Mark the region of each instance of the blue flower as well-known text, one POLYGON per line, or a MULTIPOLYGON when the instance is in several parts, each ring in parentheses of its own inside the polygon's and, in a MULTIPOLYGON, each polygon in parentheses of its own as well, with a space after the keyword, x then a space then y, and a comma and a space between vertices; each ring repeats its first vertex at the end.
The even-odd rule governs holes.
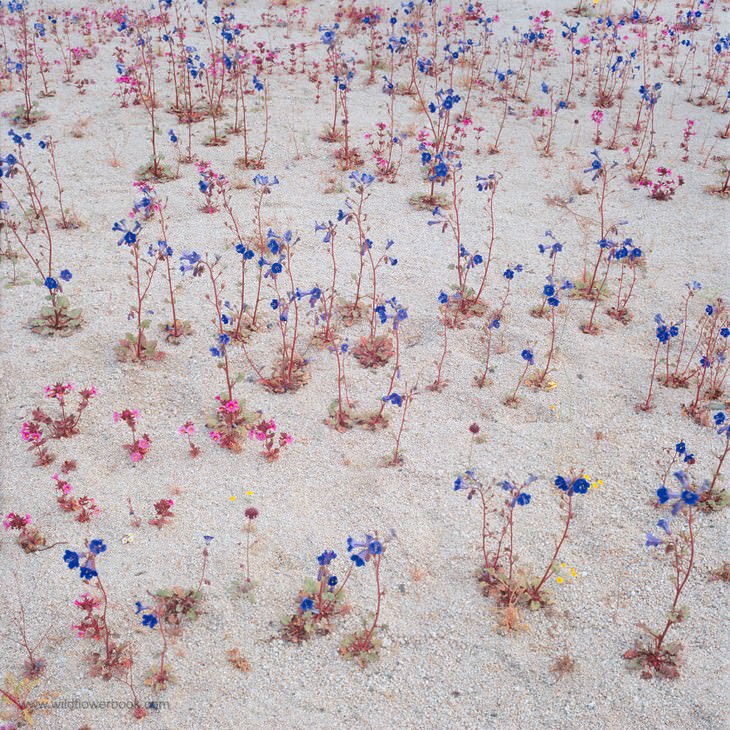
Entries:
POLYGON ((534 364, 534 357, 532 351, 528 349, 524 349, 521 353, 521 358, 527 362, 531 365, 534 364))
POLYGON ((195 271, 197 264, 201 261, 201 257, 197 252, 193 251, 191 252, 184 252, 180 257, 180 271, 184 274, 190 271, 195 271))
POLYGON ((47 277, 44 282, 44 286, 50 290, 48 291, 53 291, 59 288, 57 281, 52 277, 47 277))
POLYGON ((375 539, 372 535, 366 534, 362 540, 357 541, 350 537, 347 538, 347 551, 352 552, 351 559, 357 567, 363 567, 372 555, 379 555, 383 553, 383 546, 381 542, 375 539))
POLYGON ((671 497, 673 493, 670 492, 666 486, 662 485, 661 487, 656 490, 656 493, 659 504, 663 504, 667 502, 671 497))
POLYGON ((82 566, 80 569, 80 576, 82 580, 89 580, 94 577, 98 575, 97 571, 87 566, 82 566))
POLYGON ((283 267, 281 263, 277 262, 271 265, 271 272, 273 275, 277 275, 283 271, 283 267))
POLYGON ((154 628, 158 624, 158 620, 155 615, 150 613, 151 614, 144 614, 142 618, 142 625, 150 628, 154 628))
POLYGON ((681 494, 681 498, 684 503, 689 506, 695 505, 699 501, 699 496, 695 493, 690 490, 683 490, 681 494))
POLYGON ((63 281, 67 282, 71 280, 72 278, 72 273, 67 269, 65 269, 60 272, 60 277, 63 281))
POLYGON ((89 549, 93 554, 98 555, 103 552, 106 551, 107 547, 101 539, 95 539, 90 541, 89 545, 89 549))
POLYGON ((69 569, 75 569, 79 567, 79 554, 71 550, 67 549, 63 555, 63 559, 66 563, 69 569))
POLYGON ((333 550, 325 550, 322 554, 318 556, 317 560, 320 566, 327 566, 336 559, 337 555, 333 550))
POLYGON ((588 169, 584 170, 584 173, 593 172, 592 181, 595 181, 600 175, 603 168, 603 164, 596 149, 591 153, 594 158, 591 162, 591 165, 588 169))
POLYGON ((433 169, 433 177, 438 178, 442 177, 446 177, 448 173, 448 165, 443 161, 441 161, 435 165, 433 169))
POLYGON ((334 576, 334 575, 329 577, 327 583, 329 587, 334 587, 338 584, 338 580, 337 576, 334 576))
POLYGON ((574 494, 586 494, 590 486, 590 485, 586 478, 580 477, 572 480, 559 475, 554 481, 554 483, 560 490, 566 492, 570 497, 574 494))
POLYGON ((646 540, 645 547, 656 547, 663 544, 663 540, 655 536, 651 533, 646 533, 646 540))
POLYGON ((311 598, 307 597, 302 600, 300 606, 301 611, 304 613, 308 612, 313 611, 314 607, 314 603, 311 598))
POLYGON ((397 393, 392 393, 387 396, 382 397, 382 402, 389 402, 401 408, 402 404, 402 396, 397 393))
POLYGON ((517 496, 514 503, 521 506, 525 506, 529 504, 531 500, 531 495, 527 493, 522 493, 517 496))

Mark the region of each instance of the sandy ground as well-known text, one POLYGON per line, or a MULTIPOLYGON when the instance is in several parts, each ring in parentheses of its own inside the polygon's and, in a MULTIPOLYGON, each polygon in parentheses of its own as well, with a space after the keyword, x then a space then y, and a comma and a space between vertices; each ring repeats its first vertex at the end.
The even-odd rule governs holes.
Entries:
MULTIPOLYGON (((712 297, 729 294, 727 202, 703 192, 716 181, 720 164, 708 155, 728 155, 728 142, 716 137, 728 117, 687 103, 685 89, 666 81, 664 68, 651 68, 650 79, 665 83, 657 111, 657 161, 681 173, 687 182, 671 202, 655 202, 619 175, 606 214, 642 247, 646 261, 636 286, 631 325, 624 326, 599 313, 602 335, 593 338, 578 331, 590 305, 573 301, 559 317, 554 391, 526 391, 517 410, 501 404, 521 373, 520 351, 529 344, 544 359, 550 324, 532 317, 549 266, 536 250, 548 228, 566 245, 557 269, 560 277, 577 278, 596 237, 595 221, 585 234, 571 217, 545 203, 545 195, 570 196, 593 151, 590 92, 557 123, 553 157, 541 158, 532 143, 540 124, 530 118, 543 79, 559 87, 568 73, 558 25, 570 3, 550 2, 560 55, 555 65, 534 71, 533 100, 508 118, 499 155, 475 155, 471 138, 463 155, 465 199, 462 213, 464 240, 483 249, 485 226, 473 176, 498 171, 504 176, 495 201, 497 240, 487 299, 493 302, 502 290, 501 270, 521 262, 488 389, 472 387, 483 356, 479 319, 450 334, 443 393, 418 392, 403 435, 404 464, 394 469, 379 465, 393 448, 394 431, 337 433, 322 424, 337 385, 333 355, 308 346, 312 380, 297 394, 273 395, 251 380, 239 384, 237 396, 274 418, 295 440, 279 461, 269 464, 250 445, 239 455, 215 448, 202 425, 223 380, 208 351, 215 335, 204 280, 181 279, 177 307, 196 332, 177 346, 163 345, 165 361, 143 365, 118 362, 112 348, 127 329, 127 257, 110 228, 131 209, 135 172, 148 156, 146 117, 138 107, 120 108, 115 90, 114 41, 100 44, 98 57, 75 68, 76 77, 95 80, 84 95, 61 83, 60 67, 49 73, 56 96, 39 102, 50 118, 30 129, 35 139, 53 133, 68 204, 84 222, 80 230, 54 232, 58 265, 74 273, 64 290, 84 312, 84 327, 70 338, 41 338, 26 327, 42 299, 34 285, 3 288, 0 313, 2 381, 2 512, 28 512, 49 540, 80 550, 85 539, 103 538, 109 546, 98 562, 110 596, 109 626, 134 645, 135 680, 144 701, 154 697, 142 683, 160 648, 159 634, 141 626, 133 604, 157 588, 198 583, 204 535, 212 535, 204 611, 169 651, 176 683, 156 699, 169 703, 143 722, 149 728, 309 728, 338 725, 405 728, 722 728, 727 687, 727 586, 707 579, 728 555, 727 514, 698 516, 696 569, 685 597, 691 618, 675 632, 687 649, 681 679, 643 681, 620 657, 637 635, 637 621, 659 625, 671 599, 665 566, 644 547, 644 534, 658 518, 651 504, 663 449, 684 438, 697 456, 697 474, 710 475, 722 440, 680 413, 688 393, 657 387, 654 412, 636 414, 634 406, 646 393, 655 342, 653 316, 677 314, 686 280, 704 283, 695 310, 712 297), (604 482, 577 502, 574 527, 562 559, 578 573, 571 585, 556 586, 554 607, 524 617, 529 629, 500 632, 493 602, 483 597, 473 575, 479 566, 479 510, 452 489, 453 477, 470 464, 486 479, 540 475, 531 504, 517 515, 519 561, 540 571, 560 530, 554 476, 576 468, 604 482), (363 670, 338 656, 339 643, 374 606, 373 572, 363 569, 347 590, 352 610, 326 635, 298 647, 281 641, 278 627, 323 549, 333 548, 344 564, 346 536, 392 529, 398 534, 384 556, 381 658, 363 670), (95 385, 100 394, 84 414, 79 436, 50 445, 58 464, 34 469, 18 433, 50 382, 95 385), (95 497, 104 513, 85 526, 57 509, 51 475, 63 459, 77 459, 79 469, 69 477, 77 493, 95 497), (154 445, 144 462, 133 466, 122 446, 128 435, 111 412, 137 407, 154 445), (245 507, 260 509, 251 557, 255 601, 231 595, 230 585, 243 576, 245 507), (163 529, 130 527, 127 500, 147 519, 157 499, 174 496, 176 519, 163 529), (202 457, 190 460, 175 429, 189 418, 198 425, 202 457), (681 131, 687 118, 697 121, 690 162, 680 163, 681 131), (566 653, 576 661, 573 672, 558 676, 549 667, 566 653), (251 663, 243 674, 225 660, 233 646, 251 663), (470 423, 479 423, 483 439, 470 453, 470 423)), ((312 223, 336 216, 347 192, 347 174, 336 170, 331 147, 317 138, 332 113, 327 90, 317 106, 306 78, 275 72, 271 81, 271 141, 265 170, 282 181, 264 203, 265 222, 300 233, 295 269, 299 287, 326 286, 330 276, 327 250, 312 223)), ((455 282, 453 242, 407 201, 424 187, 412 136, 397 184, 375 183, 368 207, 371 236, 378 247, 392 237, 399 263, 380 272, 379 290, 404 303, 402 381, 430 383, 442 342, 435 297, 455 282)), ((37 693, 72 701, 128 700, 125 685, 89 678, 84 659, 93 642, 77 639, 72 629, 83 584, 61 562, 62 547, 27 556, 5 532, 0 549, 3 672, 18 673, 25 655, 14 642, 13 616, 22 602, 31 639, 49 631, 42 653, 49 665, 37 693)), ((239 259, 220 215, 203 215, 195 168, 182 165, 180 178, 157 187, 168 203, 169 241, 174 249, 221 254, 233 299, 239 259)), ((36 728, 115 728, 135 725, 127 710, 55 709, 35 713, 36 728)), ((356 81, 351 99, 355 143, 385 117, 385 95, 356 81)), ((234 168, 241 138, 219 148, 202 147, 208 123, 196 125, 194 151, 234 181, 249 183, 253 173, 234 168)), ((363 406, 387 394, 388 370, 367 371, 350 362, 351 396, 363 406)), ((341 291, 351 295, 357 252, 350 228, 341 228, 337 244, 341 291)), ((545 4, 501 2, 495 39, 508 35, 545 4)), ((332 4, 310 3, 306 30, 292 35, 313 42, 308 58, 323 61, 315 25, 331 19, 332 4)), ((268 368, 278 345, 271 311, 250 350, 268 368)), ((471 113, 492 140, 501 106, 488 100, 471 113)), ((403 129, 417 129, 423 121, 411 99, 397 97, 397 118, 403 129)), ((254 195, 251 186, 233 192, 237 215, 249 232, 254 195)), ((162 278, 149 299, 155 324, 166 314, 162 278)), ((233 8, 238 18, 255 24, 265 3, 255 1, 233 8)), ((728 33, 728 8, 716 3, 716 27, 700 33, 703 44, 714 30, 728 33)), ((250 36, 284 47, 283 28, 260 28, 250 36)), ((596 220, 594 195, 575 196, 575 210, 596 220)), ((23 100, 18 89, 1 95, 4 113, 23 100)), ((183 131, 173 114, 161 112, 160 129, 183 131)), ((629 117, 635 113, 639 77, 628 84, 629 117)), ((42 153, 30 142, 29 157, 44 171, 42 153)), ((236 348, 233 369, 252 374, 236 348)), ((54 207, 53 190, 45 177, 45 203, 54 207)), ((624 161, 621 152, 603 151, 604 160, 624 161)), ((658 12, 671 17, 675 3, 660 3, 658 12)), ((165 138, 161 144, 168 162, 175 153, 165 138)), ((20 260, 17 270, 29 277, 29 262, 20 260)))

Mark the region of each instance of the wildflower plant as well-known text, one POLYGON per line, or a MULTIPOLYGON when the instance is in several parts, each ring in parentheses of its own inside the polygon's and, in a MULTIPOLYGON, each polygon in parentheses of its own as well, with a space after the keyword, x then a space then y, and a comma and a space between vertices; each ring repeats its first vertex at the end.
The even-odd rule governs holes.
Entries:
POLYGON ((256 531, 257 527, 257 520, 261 513, 256 507, 250 506, 244 510, 244 515, 245 521, 243 525, 243 530, 246 534, 245 551, 245 562, 240 566, 244 568, 245 573, 243 582, 233 583, 232 587, 234 595, 245 595, 251 598, 257 583, 251 577, 250 559, 251 537, 256 531))
POLYGON ((140 417, 140 413, 138 409, 125 409, 120 412, 113 412, 113 420, 115 424, 122 422, 126 424, 130 430, 131 434, 131 443, 124 445, 125 450, 129 453, 130 459, 134 464, 142 461, 150 450, 152 442, 150 436, 146 433, 139 435, 137 429, 140 417))
POLYGON ((375 608, 370 619, 363 622, 363 629, 355 632, 344 639, 340 647, 340 654, 344 657, 353 660, 363 667, 378 657, 382 642, 376 634, 380 620, 381 609, 384 592, 381 582, 381 562, 387 548, 387 543, 394 538, 394 532, 384 539, 380 539, 376 530, 372 535, 368 534, 358 540, 348 536, 347 549, 353 564, 359 569, 371 564, 374 577, 376 597, 375 608))
POLYGON ((527 491, 539 479, 532 474, 520 484, 508 479, 491 481, 485 484, 471 468, 457 476, 454 482, 454 491, 466 494, 468 501, 478 498, 482 510, 481 549, 483 563, 477 576, 485 595, 496 597, 498 607, 504 611, 504 623, 509 629, 517 626, 517 609, 521 607, 537 610, 553 602, 547 583, 552 579, 559 585, 564 582, 563 565, 558 558, 566 541, 574 516, 573 501, 576 495, 585 494, 599 482, 592 483, 587 475, 565 477, 559 474, 553 482, 560 495, 563 529, 545 569, 542 573, 534 574, 526 568, 518 567, 515 545, 516 511, 532 502, 532 493, 527 491))
POLYGON ((117 242, 117 246, 126 248, 130 257, 129 265, 133 271, 127 279, 134 292, 135 298, 127 316, 127 320, 134 320, 136 324, 136 332, 126 334, 115 349, 118 359, 139 362, 150 360, 160 360, 164 354, 157 351, 157 342, 147 337, 147 331, 151 326, 151 320, 146 317, 145 302, 148 296, 157 269, 162 259, 151 249, 147 252, 150 258, 145 258, 140 239, 140 233, 142 226, 136 216, 128 223, 122 220, 116 222, 111 230, 122 234, 117 242))
POLYGON ((29 132, 21 134, 12 129, 7 133, 15 147, 15 152, 0 156, 0 177, 2 181, 3 199, 0 208, 3 221, 3 230, 12 237, 28 258, 36 274, 35 283, 45 291, 48 305, 41 308, 39 315, 31 319, 29 324, 32 331, 43 336, 57 334, 65 336, 72 334, 82 325, 81 308, 72 308, 68 295, 64 294, 63 285, 72 279, 72 272, 66 268, 56 271, 54 259, 54 236, 42 197, 42 191, 24 153, 26 143, 32 138, 29 132), (25 195, 10 181, 17 177, 24 182, 27 191, 25 195), (44 242, 36 244, 31 237, 38 229, 41 233, 44 242))
POLYGON ((192 437, 196 434, 196 427, 192 421, 187 421, 178 428, 178 434, 186 439, 188 446, 188 451, 192 459, 195 458, 201 454, 201 450, 200 447, 193 443, 192 437))
POLYGON ((357 419, 353 411, 354 404, 350 400, 347 382, 346 367, 347 359, 350 353, 349 342, 336 342, 329 347, 329 351, 335 355, 337 378, 337 398, 331 402, 328 411, 329 415, 323 422, 339 432, 343 432, 352 428, 357 419))
POLYGON ((685 471, 679 470, 673 474, 678 485, 677 492, 662 484, 656 491, 659 504, 670 511, 656 523, 659 531, 647 532, 645 546, 653 550, 658 550, 671 565, 673 598, 663 627, 655 631, 643 622, 638 625, 644 635, 622 656, 628 661, 630 667, 641 671, 642 678, 647 679, 657 676, 672 679, 678 678, 683 660, 681 643, 677 641, 671 642, 666 641, 670 630, 687 619, 689 610, 680 603, 695 564, 695 511, 702 494, 707 491, 707 483, 693 488, 685 471))
POLYGON ((57 473, 52 476, 57 494, 56 500, 60 508, 65 512, 70 513, 75 515, 75 520, 80 523, 85 523, 90 521, 94 517, 101 514, 101 509, 96 503, 94 499, 85 495, 78 497, 72 494, 73 488, 71 484, 65 477, 57 473))
POLYGON ((47 448, 48 437, 44 434, 40 425, 33 421, 24 421, 20 430, 20 435, 23 441, 28 444, 27 451, 31 452, 35 452, 35 460, 32 466, 45 466, 51 463, 55 460, 55 455, 47 448))
POLYGON ((483 329, 486 348, 484 359, 484 367, 480 375, 474 376, 474 384, 481 389, 487 384, 494 339, 495 335, 501 330, 512 289, 512 283, 516 274, 524 270, 524 266, 518 265, 509 267, 502 273, 505 284, 504 293, 498 304, 487 312, 483 329))
POLYGON ((87 544, 85 549, 80 552, 67 549, 63 556, 63 561, 70 570, 74 571, 78 570, 82 582, 89 588, 93 589, 93 593, 86 591, 74 602, 83 615, 72 628, 77 632, 78 637, 88 639, 100 645, 100 649, 92 651, 87 657, 90 667, 91 676, 98 676, 108 681, 114 678, 125 680, 132 669, 132 657, 130 644, 117 642, 107 620, 109 601, 107 591, 98 569, 98 559, 107 549, 107 545, 100 539, 91 539, 87 544))
POLYGON ((27 553, 33 553, 43 549, 46 544, 46 539, 36 525, 32 525, 32 519, 30 514, 23 515, 15 512, 10 512, 4 518, 2 523, 5 530, 8 531, 12 530, 17 532, 17 544, 27 553))
POLYGON ((712 510, 718 510, 730 506, 730 492, 725 488, 719 489, 719 481, 723 465, 727 456, 730 451, 730 421, 725 411, 718 411, 713 416, 713 421, 716 432, 723 440, 723 447, 714 472, 710 481, 708 489, 701 494, 700 502, 700 506, 712 510))
POLYGON ((521 351, 520 356, 521 360, 525 363, 524 367, 518 379, 517 384, 514 390, 504 401, 504 405, 511 407, 516 407, 520 404, 520 399, 518 396, 519 389, 526 381, 526 377, 529 369, 535 365, 535 360, 533 350, 529 348, 525 348, 521 351))
POLYGON ((48 429, 49 437, 54 439, 69 438, 79 433, 79 424, 83 413, 90 403, 97 396, 97 390, 93 385, 78 391, 78 402, 75 409, 71 409, 68 400, 75 389, 73 384, 69 382, 65 383, 58 382, 51 385, 46 386, 44 390, 44 397, 50 401, 55 401, 60 412, 58 416, 49 415, 42 407, 36 407, 32 413, 33 421, 48 429))
POLYGON ((338 556, 334 551, 327 549, 317 557, 318 568, 316 579, 307 579, 298 595, 296 612, 282 620, 282 635, 284 639, 293 643, 300 643, 321 634, 326 634, 331 631, 333 620, 349 611, 349 607, 346 603, 344 589, 354 570, 355 564, 351 562, 344 576, 340 578, 335 572, 334 562, 338 556))
POLYGON ((270 376, 262 376, 260 370, 256 368, 248 354, 244 342, 242 347, 249 362, 257 373, 263 386, 275 393, 293 392, 304 386, 310 378, 308 361, 297 349, 300 339, 300 327, 301 323, 300 306, 303 299, 307 299, 310 307, 314 307, 321 296, 321 291, 317 286, 315 291, 303 292, 295 285, 292 264, 295 246, 299 240, 289 229, 280 235, 270 229, 267 234, 267 254, 261 256, 259 262, 272 294, 270 306, 274 313, 281 340, 280 357, 274 364, 270 376))

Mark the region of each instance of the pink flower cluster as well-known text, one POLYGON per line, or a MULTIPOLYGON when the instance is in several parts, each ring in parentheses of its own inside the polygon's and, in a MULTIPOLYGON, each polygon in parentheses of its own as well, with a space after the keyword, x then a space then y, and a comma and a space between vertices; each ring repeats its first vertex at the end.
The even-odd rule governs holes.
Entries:
POLYGON ((24 516, 11 512, 3 519, 3 526, 5 530, 15 529, 16 530, 22 530, 31 523, 31 517, 28 513, 24 516))
POLYGON ((44 438, 42 433, 35 423, 24 422, 20 432, 22 439, 27 442, 32 442, 33 444, 37 444, 44 438))

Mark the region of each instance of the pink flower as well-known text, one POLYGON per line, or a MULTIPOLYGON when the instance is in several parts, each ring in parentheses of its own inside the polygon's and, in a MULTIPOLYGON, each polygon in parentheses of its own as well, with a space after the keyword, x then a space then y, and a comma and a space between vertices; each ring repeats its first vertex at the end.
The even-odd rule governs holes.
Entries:
POLYGON ((73 391, 74 387, 71 383, 62 384, 57 382, 55 385, 46 386, 44 390, 46 398, 52 398, 63 399, 68 393, 73 391))
POLYGON ((40 442, 42 438, 42 433, 35 425, 24 422, 20 431, 22 439, 27 442, 31 441, 36 444, 40 442))
POLYGON ((594 109, 591 115, 592 120, 597 124, 601 124, 604 114, 603 116, 603 111, 599 109, 594 109))
POLYGON ((293 436, 292 436, 288 434, 283 434, 284 444, 287 445, 293 443, 293 436))
POLYGON ((222 438, 222 434, 216 431, 210 431, 209 434, 209 438, 216 443, 220 443, 220 442, 222 438))
POLYGON ((134 451, 130 453, 130 457, 133 463, 134 462, 140 462, 143 458, 143 454, 139 451, 134 451))
POLYGON ((182 425, 178 429, 178 433, 181 435, 193 435, 197 432, 195 426, 191 420, 182 425))
POLYGON ((24 517, 11 511, 3 521, 3 526, 5 530, 14 529, 21 530, 26 526, 31 523, 31 517, 28 513, 24 517))

